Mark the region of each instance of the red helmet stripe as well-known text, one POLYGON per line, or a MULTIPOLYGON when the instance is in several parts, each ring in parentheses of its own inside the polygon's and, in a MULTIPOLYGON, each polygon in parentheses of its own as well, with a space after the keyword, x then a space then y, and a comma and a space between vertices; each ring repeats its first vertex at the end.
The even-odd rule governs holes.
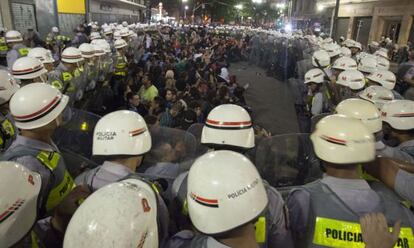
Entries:
POLYGON ((55 107, 59 102, 61 98, 61 96, 59 95, 55 97, 51 102, 41 109, 31 114, 27 115, 17 116, 12 116, 17 120, 23 120, 32 118, 42 114, 50 110, 50 109, 55 107))

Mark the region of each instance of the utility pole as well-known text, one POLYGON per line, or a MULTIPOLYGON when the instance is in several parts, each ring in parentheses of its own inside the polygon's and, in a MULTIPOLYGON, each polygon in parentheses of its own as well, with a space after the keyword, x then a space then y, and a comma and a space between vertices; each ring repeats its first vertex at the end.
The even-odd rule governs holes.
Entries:
POLYGON ((340 4, 340 0, 336 0, 336 4, 335 8, 333 24, 332 33, 332 38, 335 39, 337 31, 337 24, 339 8, 340 4))

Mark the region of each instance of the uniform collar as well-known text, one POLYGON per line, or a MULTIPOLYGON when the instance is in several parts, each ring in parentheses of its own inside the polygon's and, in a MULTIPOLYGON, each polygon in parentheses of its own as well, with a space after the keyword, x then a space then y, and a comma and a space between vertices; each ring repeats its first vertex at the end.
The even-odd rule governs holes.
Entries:
POLYGON ((361 179, 346 179, 329 176, 325 174, 324 173, 322 181, 321 182, 327 185, 331 188, 337 188, 353 190, 353 189, 362 190, 371 189, 369 185, 365 180, 361 179))
POLYGON ((52 144, 51 145, 41 141, 26 137, 25 136, 17 135, 16 140, 12 144, 25 146, 27 147, 34 148, 38 150, 53 152, 59 152, 59 150, 52 140, 52 144))
POLYGON ((106 161, 103 163, 101 168, 109 172, 113 173, 117 175, 126 176, 135 173, 134 171, 133 171, 129 168, 118 163, 107 161, 106 161))
POLYGON ((65 65, 61 62, 60 62, 56 69, 63 71, 67 71, 69 70, 65 67, 67 66, 63 66, 65 65))
POLYGON ((402 143, 398 146, 399 148, 408 147, 414 146, 414 140, 408 140, 410 141, 406 141, 402 143))
POLYGON ((219 242, 212 237, 208 237, 207 242, 207 248, 230 248, 230 247, 223 244, 219 242))

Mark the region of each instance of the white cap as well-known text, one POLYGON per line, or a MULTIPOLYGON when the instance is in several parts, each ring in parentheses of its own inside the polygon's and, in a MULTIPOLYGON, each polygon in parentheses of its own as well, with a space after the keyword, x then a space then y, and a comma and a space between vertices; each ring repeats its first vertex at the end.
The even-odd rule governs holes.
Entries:
POLYGON ((29 50, 29 53, 26 55, 29 57, 35 58, 39 60, 44 64, 49 63, 54 63, 55 61, 53 58, 51 51, 41 47, 37 47, 29 50))
POLYGON ((47 70, 45 69, 43 64, 39 59, 31 57, 22 57, 18 59, 17 59, 13 65, 12 68, 12 73, 15 78, 20 79, 34 79, 38 77, 47 73, 47 70))
POLYGON ((18 90, 12 97, 10 101, 10 111, 15 123, 16 127, 27 130, 39 128, 45 126, 56 119, 63 111, 67 105, 69 97, 60 93, 60 91, 45 83, 33 83, 25 86, 18 90))
POLYGON ((374 85, 367 88, 362 92, 358 96, 363 99, 371 102, 374 103, 377 108, 381 109, 383 105, 387 102, 392 101, 394 98, 392 91, 381 86, 374 85))
POLYGON ((382 130, 382 123, 380 111, 378 109, 373 103, 360 99, 355 98, 347 99, 341 102, 337 105, 336 110, 337 114, 346 115, 344 116, 355 118, 362 121, 362 122, 373 134, 378 132, 382 130))
POLYGON ((195 228, 202 233, 210 235, 217 234, 229 231, 241 226, 254 220, 264 211, 268 203, 267 195, 261 178, 255 166, 248 159, 239 153, 223 150, 221 151, 216 151, 205 154, 197 159, 192 166, 188 175, 187 198, 189 214, 192 222, 195 228))
POLYGON ((341 57, 337 59, 336 59, 332 66, 333 69, 342 70, 357 70, 357 64, 355 60, 351 58, 347 57, 341 57))
POLYGON ((315 68, 313 69, 311 69, 307 72, 306 73, 304 77, 305 81, 303 82, 306 84, 311 83, 322 84, 324 81, 324 73, 321 69, 315 68))
POLYGON ((384 87, 390 90, 394 89, 396 82, 396 77, 394 73, 386 70, 382 70, 370 74, 367 78, 368 79, 379 84, 384 87))
POLYGON ((131 247, 153 248, 158 247, 157 204, 156 195, 151 186, 144 182, 136 179, 129 179, 110 184, 98 190, 88 197, 80 206, 72 217, 65 233, 63 248, 83 248, 98 247, 102 248, 119 247, 131 247))
POLYGON ((61 61, 68 63, 77 63, 82 61, 85 59, 83 59, 81 51, 77 48, 73 47, 68 47, 63 50, 61 57, 61 61))
POLYGON ((365 86, 365 77, 360 71, 356 70, 347 70, 342 72, 338 75, 337 84, 347 87, 353 90, 359 90, 364 88, 365 86))
POLYGON ((17 83, 14 77, 6 70, 0 70, 0 105, 1 105, 9 101, 12 96, 20 87, 17 83))
POLYGON ((93 155, 141 155, 147 153, 151 148, 152 144, 151 137, 144 119, 136 112, 124 110, 120 110, 108 114, 101 118, 95 126, 93 140, 93 155))
POLYGON ((374 136, 362 122, 354 118, 350 118, 343 115, 331 115, 322 119, 317 123, 315 131, 311 134, 311 138, 315 152, 315 153, 321 160, 335 164, 351 164, 369 162, 375 160, 375 147, 374 136))
POLYGON ((19 163, 8 161, 2 161, 0 164, 0 212, 0 247, 11 247, 24 238, 31 230, 37 219, 37 213, 39 201, 39 197, 41 186, 41 179, 40 175, 29 170, 19 163))
POLYGON ((381 109, 382 120, 387 123, 393 128, 399 130, 409 130, 414 129, 414 101, 408 100, 396 100, 385 103, 381 109))
POLYGON ((117 49, 124 48, 122 47, 127 47, 128 45, 125 40, 121 39, 119 39, 114 42, 114 47, 117 49))
POLYGON ((251 117, 245 109, 237 105, 231 104, 223 104, 214 108, 209 114, 202 132, 201 141, 202 144, 237 147, 246 149, 253 148, 255 145, 254 131, 252 125, 251 117))
POLYGON ((323 49, 328 52, 328 53, 331 58, 336 56, 340 54, 340 46, 334 43, 328 43, 323 46, 323 49))

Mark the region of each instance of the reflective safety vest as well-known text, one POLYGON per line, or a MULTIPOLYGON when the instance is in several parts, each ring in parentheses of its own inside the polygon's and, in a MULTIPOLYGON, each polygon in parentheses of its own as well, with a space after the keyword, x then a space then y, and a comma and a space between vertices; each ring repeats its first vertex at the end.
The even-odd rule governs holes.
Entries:
POLYGON ((8 161, 16 159, 20 157, 27 156, 31 156, 35 158, 46 168, 51 172, 51 177, 48 179, 50 180, 47 184, 47 196, 44 197, 43 205, 43 209, 49 212, 59 205, 66 196, 70 193, 72 189, 76 186, 73 179, 67 170, 64 161, 61 156, 58 152, 41 151, 30 147, 22 146, 17 146, 12 149, 8 149, 5 154, 1 158, 1 160, 8 161))
POLYGON ((20 57, 22 57, 27 56, 27 55, 29 51, 29 49, 25 47, 24 47, 17 49, 18 52, 20 57))
POLYGON ((5 116, 1 114, 0 115, 0 151, 5 151, 10 146, 12 142, 15 138, 17 134, 17 129, 12 122, 12 121, 5 116))
MULTIPOLYGON (((359 216, 343 203, 337 195, 327 186, 319 180, 301 187, 310 193, 310 205, 306 238, 299 247, 327 247, 350 248, 363 248, 365 245, 362 239, 361 228, 359 222, 359 216)), ((400 198, 394 192, 387 188, 381 183, 373 182, 369 185, 379 196, 381 200, 381 207, 387 220, 393 223, 398 220, 402 220, 402 226, 398 242, 395 247, 400 247, 407 248, 414 247, 414 237, 407 217, 412 214, 402 203, 400 198)))
POLYGON ((0 54, 6 54, 8 50, 8 47, 4 37, 0 37, 0 54))
POLYGON ((118 53, 116 57, 115 67, 115 71, 114 74, 118 76, 126 76, 127 72, 127 60, 125 56, 118 53))
POLYGON ((75 92, 76 88, 76 87, 73 82, 73 80, 74 76, 69 72, 61 72, 61 80, 56 79, 51 82, 51 85, 55 88, 62 92, 66 93, 75 92))

